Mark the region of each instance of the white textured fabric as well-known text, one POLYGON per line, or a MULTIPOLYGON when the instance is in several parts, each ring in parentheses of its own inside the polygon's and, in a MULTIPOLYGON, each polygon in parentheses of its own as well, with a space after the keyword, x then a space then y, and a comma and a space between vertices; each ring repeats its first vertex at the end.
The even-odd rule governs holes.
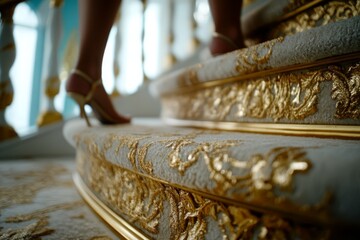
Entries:
MULTIPOLYGON (((333 23, 296 34, 288 36, 281 40, 277 39, 244 49, 239 50, 210 59, 190 67, 178 70, 161 77, 150 86, 151 93, 155 96, 159 96, 176 90, 181 86, 181 82, 186 75, 191 75, 195 74, 196 78, 199 83, 208 82, 215 80, 239 76, 246 74, 251 73, 251 69, 241 63, 237 63, 241 56, 250 56, 254 51, 261 55, 269 49, 268 46, 273 44, 272 53, 268 61, 262 64, 256 64, 256 72, 264 70, 309 63, 326 58, 360 51, 360 15, 347 20, 333 23)), ((255 63, 253 59, 249 58, 248 61, 255 63)))
MULTIPOLYGON (((73 120, 67 124, 64 131, 67 139, 77 139, 72 143, 79 153, 89 156, 94 154, 106 157, 103 160, 142 174, 147 174, 144 170, 134 166, 129 159, 129 155, 132 150, 136 152, 140 149, 147 149, 143 161, 151 164, 153 171, 152 178, 219 197, 258 208, 270 209, 304 216, 318 214, 313 208, 326 200, 329 195, 332 199, 323 206, 329 221, 358 223, 360 216, 360 180, 358 172, 360 168, 360 140, 347 140, 273 135, 251 134, 236 132, 226 132, 184 128, 165 127, 161 121, 140 121, 135 120, 134 124, 102 127, 83 128, 83 124, 73 120), (259 199, 251 197, 256 188, 261 188, 270 183, 266 191, 273 197, 264 197, 259 204, 259 199), (239 180, 229 185, 220 178, 228 175, 232 178, 248 176, 248 181, 239 180), (298 207, 296 211, 287 209, 282 202, 275 199, 283 199, 298 207), (306 206, 312 211, 308 212, 298 210, 306 206), (180 164, 192 161, 188 166, 180 164), (284 187, 287 180, 291 181, 284 187), (244 192, 250 193, 245 197, 244 192), (136 145, 136 149, 129 148, 136 145)), ((139 161, 140 156, 134 158, 139 161)))

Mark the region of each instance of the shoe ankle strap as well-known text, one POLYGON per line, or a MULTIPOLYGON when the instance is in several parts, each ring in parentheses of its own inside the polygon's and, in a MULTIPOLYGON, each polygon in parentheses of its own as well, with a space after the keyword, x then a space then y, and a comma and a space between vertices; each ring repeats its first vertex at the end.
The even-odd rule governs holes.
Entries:
POLYGON ((225 41, 229 44, 232 45, 235 49, 239 49, 240 47, 231 39, 227 36, 223 34, 217 32, 213 32, 212 36, 215 38, 219 38, 225 41))
POLYGON ((82 71, 78 69, 74 69, 70 72, 72 73, 80 76, 90 84, 93 85, 97 85, 101 84, 101 79, 99 79, 95 81, 88 75, 82 71))
POLYGON ((87 95, 85 97, 85 102, 90 102, 93 97, 95 91, 98 86, 102 85, 102 81, 101 78, 95 81, 88 75, 82 71, 78 69, 73 69, 71 73, 75 74, 80 76, 85 80, 91 85, 91 88, 87 95))

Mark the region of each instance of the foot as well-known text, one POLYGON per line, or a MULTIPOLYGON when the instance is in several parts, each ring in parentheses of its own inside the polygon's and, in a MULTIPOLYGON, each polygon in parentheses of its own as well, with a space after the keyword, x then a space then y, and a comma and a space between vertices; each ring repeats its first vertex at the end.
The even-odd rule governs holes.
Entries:
POLYGON ((244 48, 245 46, 242 36, 236 36, 232 37, 220 34, 218 35, 214 35, 209 46, 210 51, 213 56, 221 55, 230 52, 234 51, 238 49, 244 48))
MULTIPOLYGON (((113 124, 130 123, 131 119, 118 113, 115 109, 109 96, 105 90, 102 84, 99 84, 96 88, 89 104, 92 107, 94 114, 99 121, 104 124, 113 124)), ((66 92, 73 92, 78 93, 85 96, 91 91, 91 84, 85 80, 82 76, 72 73, 69 77, 66 84, 66 92)))

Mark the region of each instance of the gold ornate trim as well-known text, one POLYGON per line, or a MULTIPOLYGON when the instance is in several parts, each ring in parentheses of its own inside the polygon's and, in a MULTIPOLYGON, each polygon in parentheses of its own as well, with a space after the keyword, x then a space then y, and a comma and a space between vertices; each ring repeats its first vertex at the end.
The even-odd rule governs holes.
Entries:
MULTIPOLYGON (((301 123, 306 124, 315 122, 319 124, 330 124, 357 125, 360 118, 360 61, 325 66, 313 69, 308 69, 304 71, 286 72, 221 85, 208 87, 212 82, 197 91, 188 92, 180 94, 162 96, 163 116, 167 118, 205 121, 226 122, 250 122, 273 123, 279 122, 284 123, 301 123)), ((196 85, 193 89, 198 88, 196 85)))
POLYGON ((313 6, 308 6, 303 8, 299 8, 299 10, 292 13, 287 14, 278 22, 277 26, 270 28, 270 32, 266 38, 269 39, 275 38, 280 36, 284 36, 300 32, 306 31, 306 30, 326 25, 330 23, 339 21, 349 19, 360 14, 360 3, 358 0, 334 1, 323 1, 314 1, 308 4, 313 4, 313 6), (318 4, 322 2, 325 3, 318 4))
POLYGON ((78 171, 90 187, 94 191, 116 209, 129 217, 129 221, 136 222, 143 229, 152 233, 158 233, 155 227, 159 222, 159 215, 163 206, 163 189, 173 188, 220 202, 261 212, 290 216, 294 219, 323 223, 328 223, 335 220, 328 218, 329 200, 331 196, 330 192, 326 193, 316 205, 300 205, 283 196, 278 195, 273 189, 277 189, 286 194, 290 193, 295 186, 292 179, 295 175, 304 174, 312 167, 311 160, 307 158, 304 149, 298 148, 276 147, 265 153, 255 153, 247 160, 234 158, 229 153, 229 148, 241 145, 242 141, 230 140, 197 143, 192 140, 203 131, 195 131, 191 133, 183 135, 171 140, 161 139, 141 144, 139 140, 147 140, 143 134, 135 133, 136 137, 127 136, 111 137, 102 140, 103 147, 91 136, 76 140, 79 149, 85 147, 84 151, 79 150, 77 159, 78 171), (168 163, 169 167, 175 170, 181 175, 193 168, 200 160, 205 162, 206 167, 201 170, 209 172, 209 181, 215 184, 211 189, 201 189, 180 185, 176 182, 171 182, 154 174, 153 163, 148 154, 154 144, 164 149, 168 163), (131 167, 125 168, 106 159, 107 149, 114 149, 116 154, 124 154, 121 160, 124 164, 131 163, 131 167), (240 188, 241 192, 229 196, 224 193, 234 190, 236 188, 240 188), (126 203, 131 199, 131 204, 126 203), (133 192, 135 185, 137 190, 133 192), (228 166, 232 166, 231 171, 228 166))
POLYGON ((190 127, 194 127, 211 129, 224 130, 239 131, 255 133, 278 134, 288 135, 305 136, 314 137, 312 136, 325 137, 330 137, 351 138, 360 139, 360 126, 334 125, 325 125, 303 124, 287 124, 265 123, 248 123, 232 122, 210 121, 206 121, 188 120, 182 119, 164 118, 165 123, 172 126, 190 127))
MULTIPOLYGON (((260 239, 271 239, 272 234, 281 233, 289 236, 313 233, 325 237, 329 234, 326 226, 307 225, 285 218, 285 216, 292 217, 309 223, 313 222, 325 223, 330 219, 322 218, 318 211, 324 207, 323 203, 314 207, 309 206, 297 207, 295 212, 284 212, 280 209, 268 212, 264 209, 257 211, 251 208, 241 207, 237 201, 234 205, 220 201, 216 201, 188 191, 166 184, 145 174, 126 169, 93 155, 83 155, 78 161, 82 167, 83 177, 83 185, 89 184, 90 188, 84 186, 89 192, 94 191, 99 198, 93 194, 94 199, 98 199, 97 203, 102 205, 109 204, 107 216, 111 212, 114 218, 120 213, 144 227, 144 224, 151 228, 142 228, 156 238, 163 237, 159 230, 160 226, 170 229, 170 239, 203 239, 209 230, 209 221, 214 221, 224 239, 252 239, 256 236, 260 239), (312 218, 303 218, 296 213, 300 211, 317 212, 312 218), (160 217, 167 219, 168 223, 160 221, 160 217), (265 233, 260 233, 259 231, 264 229, 265 233), (126 208, 119 208, 119 204, 126 208), (289 226, 284 229, 283 224, 289 226)), ((112 217, 104 221, 113 221, 112 217)), ((122 228, 114 230, 121 232, 122 228)), ((120 227, 116 224, 111 226, 120 227)))
MULTIPOLYGON (((191 81, 192 85, 186 85, 178 87, 178 88, 163 94, 160 96, 170 96, 174 94, 181 94, 195 91, 206 88, 214 87, 227 84, 236 82, 241 81, 264 77, 271 75, 307 69, 318 67, 325 65, 341 63, 360 59, 360 52, 353 53, 322 59, 316 61, 311 63, 301 64, 270 69, 261 71, 232 77, 217 79, 209 81, 203 82, 195 81, 191 81)), ((189 74, 192 75, 196 74, 190 69, 189 74)))
POLYGON ((310 0, 309 2, 305 3, 301 3, 304 1, 302 0, 292 0, 289 6, 283 10, 285 11, 283 12, 288 12, 279 19, 280 22, 288 19, 320 3, 326 1, 324 0, 310 0), (288 11, 288 10, 293 10, 289 12, 288 11))
POLYGON ((150 239, 144 235, 139 231, 132 226, 126 221, 122 218, 116 214, 108 207, 94 194, 90 190, 83 181, 78 173, 74 173, 73 178, 74 182, 80 194, 89 206, 108 224, 114 229, 123 237, 126 239, 150 239))

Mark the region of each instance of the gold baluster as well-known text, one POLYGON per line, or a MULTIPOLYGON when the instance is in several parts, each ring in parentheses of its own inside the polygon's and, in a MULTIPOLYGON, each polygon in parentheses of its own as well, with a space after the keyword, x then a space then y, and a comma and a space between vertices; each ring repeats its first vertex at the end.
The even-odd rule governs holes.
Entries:
POLYGON ((145 29, 146 13, 147 5, 148 1, 146 0, 141 0, 143 8, 142 15, 142 33, 141 35, 142 41, 141 45, 142 49, 142 62, 143 80, 143 84, 147 82, 149 79, 146 73, 145 68, 145 29))
POLYGON ((200 43, 200 41, 198 37, 196 32, 198 28, 198 24, 195 17, 196 5, 197 0, 191 0, 191 24, 192 30, 191 28, 192 36, 192 41, 191 46, 192 44, 192 49, 193 51, 197 49, 199 47, 200 43))
POLYGON ((63 3, 63 0, 51 0, 50 3, 49 30, 49 34, 47 36, 47 44, 50 44, 50 51, 47 55, 47 59, 45 59, 45 64, 44 68, 46 69, 45 78, 45 86, 46 108, 40 115, 37 122, 38 126, 42 126, 57 122, 62 120, 62 115, 55 110, 54 101, 55 96, 59 93, 60 83, 59 74, 59 70, 57 58, 57 54, 59 45, 59 41, 60 37, 59 35, 61 27, 61 16, 60 9, 63 3))
POLYGON ((114 27, 116 28, 115 40, 114 55, 113 64, 114 82, 114 86, 111 95, 113 97, 117 97, 121 95, 117 87, 117 82, 119 78, 120 70, 119 55, 121 48, 121 37, 120 26, 121 8, 120 8, 115 19, 114 23, 114 27))
POLYGON ((5 118, 5 112, 7 107, 12 104, 14 92, 9 73, 12 66, 15 60, 16 54, 16 49, 13 32, 14 25, 13 24, 13 16, 16 6, 19 1, 4 1, 0 2, 1 22, 2 23, 0 35, 0 68, 1 66, 0 77, 0 141, 1 141, 16 137, 18 136, 16 132, 12 126, 8 124, 5 118))
POLYGON ((177 62, 177 58, 174 53, 173 46, 174 48, 175 36, 175 29, 174 25, 175 13, 175 4, 176 4, 174 0, 170 0, 169 3, 169 39, 168 37, 169 50, 167 58, 167 66, 170 67, 176 63, 177 62))

